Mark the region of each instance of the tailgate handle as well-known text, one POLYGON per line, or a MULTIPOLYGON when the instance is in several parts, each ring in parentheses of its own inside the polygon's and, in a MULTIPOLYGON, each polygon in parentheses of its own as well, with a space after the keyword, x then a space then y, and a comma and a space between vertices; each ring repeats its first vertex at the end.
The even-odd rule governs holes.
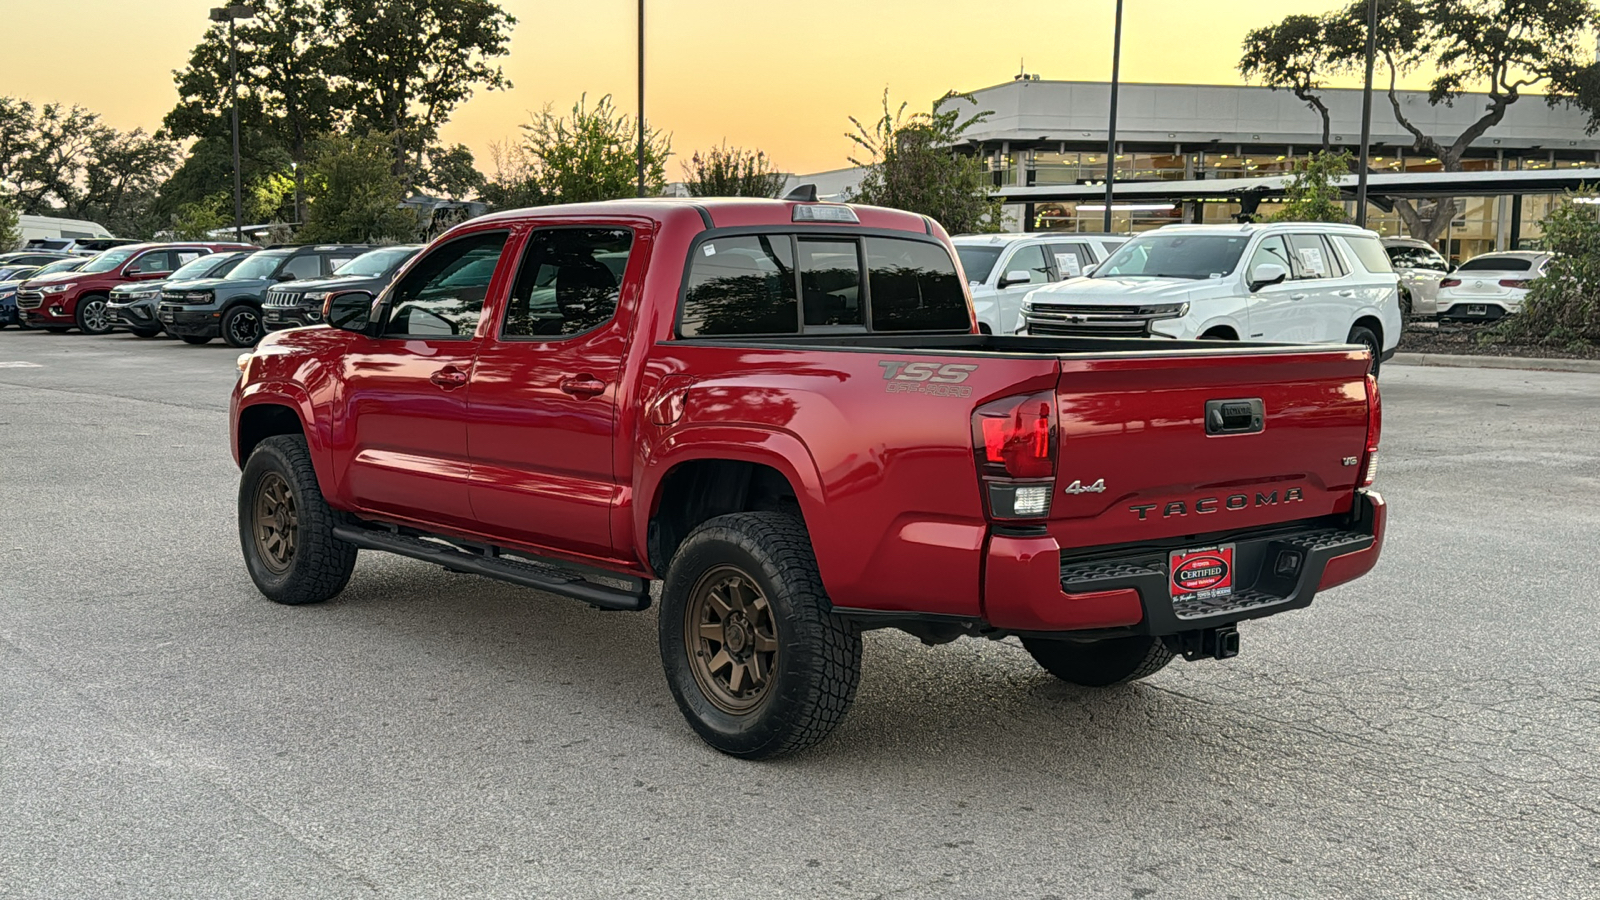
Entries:
POLYGON ((1262 400, 1255 399, 1210 400, 1205 404, 1206 431, 1208 435, 1225 435, 1259 433, 1264 429, 1264 410, 1262 400))

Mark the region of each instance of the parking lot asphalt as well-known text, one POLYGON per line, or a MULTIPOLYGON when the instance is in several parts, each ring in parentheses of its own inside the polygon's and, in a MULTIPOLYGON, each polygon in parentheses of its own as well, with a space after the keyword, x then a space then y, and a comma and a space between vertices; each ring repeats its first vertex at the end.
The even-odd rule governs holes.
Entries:
POLYGON ((960 641, 931 649, 898 632, 871 632, 856 707, 830 741, 802 756, 762 765, 725 758, 703 746, 678 715, 659 669, 653 613, 612 613, 407 560, 365 553, 347 592, 317 608, 278 607, 256 593, 239 559, 225 410, 237 351, 216 345, 1 331, 0 343, 0 898, 902 897, 907 898, 1600 896, 1600 576, 1600 375, 1391 367, 1384 372, 1385 428, 1378 485, 1392 505, 1386 555, 1371 576, 1320 596, 1311 608, 1242 626, 1242 655, 1226 662, 1176 663, 1144 683, 1096 692, 1050 678, 1013 642, 960 641))

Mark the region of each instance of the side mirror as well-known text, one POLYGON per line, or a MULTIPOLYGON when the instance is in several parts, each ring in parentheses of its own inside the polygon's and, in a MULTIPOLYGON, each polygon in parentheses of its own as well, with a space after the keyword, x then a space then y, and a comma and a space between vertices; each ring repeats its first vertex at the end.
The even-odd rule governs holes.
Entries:
POLYGON ((375 296, 372 292, 361 290, 331 292, 324 300, 322 315, 323 321, 334 328, 366 334, 368 330, 375 296))
POLYGON ((292 273, 286 272, 281 272, 275 276, 275 280, 279 282, 285 282, 298 280, 298 276, 292 273))
POLYGON ((1030 273, 1026 270, 1013 270, 1005 273, 999 282, 998 287, 1003 289, 1015 284, 1026 283, 1031 280, 1030 273))
POLYGON ((1288 274, 1286 269, 1282 265, 1274 263, 1264 263, 1255 267, 1250 278, 1249 289, 1252 293, 1264 287, 1280 283, 1286 279, 1288 274))
POLYGON ((1082 267, 1081 272, 1081 276, 1091 276, 1099 267, 1099 263, 1092 263, 1082 267))

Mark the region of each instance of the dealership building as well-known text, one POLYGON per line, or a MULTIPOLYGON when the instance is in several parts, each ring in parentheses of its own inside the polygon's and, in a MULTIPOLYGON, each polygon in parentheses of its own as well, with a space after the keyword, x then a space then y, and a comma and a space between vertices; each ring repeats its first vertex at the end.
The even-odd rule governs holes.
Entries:
MULTIPOLYGON (((1140 231, 1175 222, 1234 222, 1242 215, 1270 216, 1295 161, 1322 148, 1322 117, 1291 93, 1261 87, 1125 83, 1120 86, 1112 231, 1140 231)), ((1463 207, 1439 245, 1460 260, 1491 250, 1526 246, 1540 236, 1539 223, 1562 191, 1600 181, 1600 137, 1586 134, 1587 115, 1563 104, 1552 107, 1540 96, 1524 96, 1468 151, 1460 172, 1445 172, 1439 160, 1412 151, 1413 137, 1396 120, 1386 92, 1375 90, 1372 116, 1369 226, 1385 234, 1406 233, 1392 202, 1400 197, 1422 205, 1453 197, 1463 207)), ((976 91, 962 112, 990 111, 988 118, 966 130, 960 150, 982 158, 1013 228, 1042 231, 1102 231, 1110 87, 1108 83, 1045 81, 1020 75, 1013 81, 976 91)), ((1446 145, 1481 115, 1488 98, 1468 93, 1448 104, 1431 105, 1425 92, 1402 91, 1397 100, 1409 121, 1446 145)), ((1330 88, 1319 94, 1330 111, 1332 147, 1358 151, 1362 91, 1330 88)), ((795 179, 817 181, 822 194, 840 194, 860 179, 858 171, 843 170, 795 179)), ((1354 176, 1346 179, 1346 196, 1354 196, 1354 176)))

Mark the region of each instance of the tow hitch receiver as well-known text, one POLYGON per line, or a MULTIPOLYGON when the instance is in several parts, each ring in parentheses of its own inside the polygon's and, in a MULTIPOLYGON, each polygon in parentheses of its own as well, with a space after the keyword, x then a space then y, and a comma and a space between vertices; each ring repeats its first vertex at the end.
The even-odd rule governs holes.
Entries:
POLYGON ((1235 625, 1230 624, 1209 629, 1183 632, 1174 635, 1170 638, 1172 649, 1180 653, 1186 660, 1191 661, 1208 658, 1219 659, 1227 659, 1238 655, 1240 646, 1240 637, 1235 625))

